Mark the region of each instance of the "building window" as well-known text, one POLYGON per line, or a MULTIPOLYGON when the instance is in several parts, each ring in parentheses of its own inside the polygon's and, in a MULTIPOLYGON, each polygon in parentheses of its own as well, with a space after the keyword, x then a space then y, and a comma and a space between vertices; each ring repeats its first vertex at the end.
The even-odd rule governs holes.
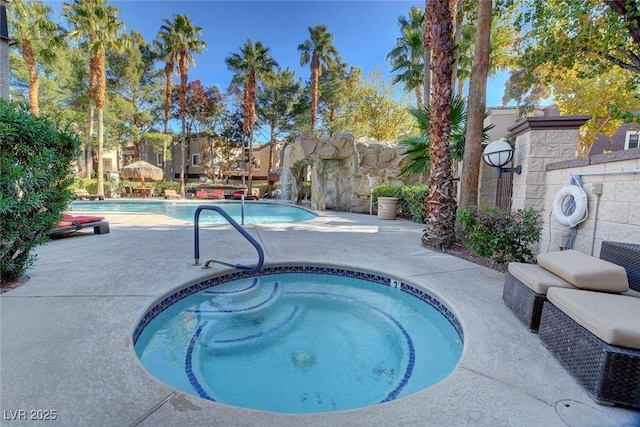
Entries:
POLYGON ((625 145, 625 149, 629 149, 638 148, 640 145, 639 140, 640 142, 640 131, 630 131, 626 133, 625 145))
POLYGON ((156 153, 156 162, 157 166, 162 166, 162 157, 163 157, 162 153, 156 153))
POLYGON ((192 155, 192 163, 191 161, 192 166, 199 166, 200 164, 200 155, 199 153, 195 153, 193 154, 192 155))

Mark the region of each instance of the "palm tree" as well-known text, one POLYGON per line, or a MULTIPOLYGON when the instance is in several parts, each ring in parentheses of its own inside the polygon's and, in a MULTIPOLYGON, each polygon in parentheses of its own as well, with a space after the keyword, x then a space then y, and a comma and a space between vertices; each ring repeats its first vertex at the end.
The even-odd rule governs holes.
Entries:
MULTIPOLYGON (((169 66, 169 62, 177 62, 177 67, 180 78, 180 88, 179 95, 181 126, 181 143, 180 190, 181 195, 185 196, 185 160, 186 150, 185 131, 186 125, 185 121, 186 97, 188 78, 188 72, 190 65, 195 65, 194 54, 201 54, 206 47, 206 43, 199 38, 202 33, 202 27, 193 26, 191 21, 186 15, 174 14, 172 23, 166 19, 162 20, 166 23, 162 26, 158 36, 164 42, 164 46, 168 48, 164 55, 166 64, 165 71, 167 74, 167 90, 169 86, 172 77, 168 71, 169 66)), ((165 104, 165 116, 167 109, 167 104, 165 104)), ((169 109, 171 101, 168 101, 169 109)))
POLYGON ((449 1, 427 1, 426 20, 431 31, 430 35, 432 80, 431 93, 431 107, 429 137, 429 156, 431 164, 431 170, 429 178, 429 192, 427 197, 426 220, 422 243, 427 246, 440 249, 446 247, 450 247, 455 241, 456 198, 455 200, 456 185, 453 179, 451 160, 451 147, 449 141, 451 126, 451 112, 452 90, 451 79, 454 60, 453 56, 452 19, 449 1))
POLYGON ((34 0, 12 0, 10 9, 12 13, 9 17, 13 38, 20 49, 29 73, 29 100, 30 110, 33 115, 38 116, 39 112, 38 94, 39 86, 39 77, 37 67, 37 60, 49 65, 55 57, 54 48, 63 46, 64 29, 47 17, 54 10, 49 6, 34 0))
POLYGON ((302 66, 310 64, 311 76, 311 131, 314 128, 316 119, 319 92, 318 87, 323 64, 329 66, 338 60, 338 52, 332 44, 333 36, 324 25, 316 25, 314 28, 308 27, 310 38, 298 46, 298 50, 302 53, 300 63, 302 66))
POLYGON ((467 137, 469 143, 464 154, 464 165, 461 177, 461 191, 459 201, 460 208, 465 209, 478 203, 477 192, 482 151, 482 131, 486 107, 486 99, 487 77, 490 59, 490 41, 493 0, 486 0, 478 3, 478 16, 475 52, 469 90, 469 123, 467 137))
MULTIPOLYGON (((398 172, 398 176, 409 175, 417 176, 421 178, 427 178, 430 170, 429 153, 429 136, 431 109, 430 105, 425 105, 418 108, 410 108, 410 111, 416 122, 420 132, 419 135, 408 137, 399 142, 406 149, 403 153, 406 157, 406 162, 398 172)), ((451 110, 451 132, 450 136, 451 150, 451 159, 454 164, 462 160, 465 152, 467 125, 468 116, 465 98, 457 95, 452 99, 451 110)), ((494 124, 489 124, 482 129, 482 142, 488 141, 489 137, 489 131, 494 128, 494 124)))
POLYGON ((107 0, 73 0, 72 4, 64 3, 63 8, 63 14, 74 27, 69 32, 70 36, 81 41, 81 45, 89 54, 90 75, 89 80, 89 98, 94 100, 98 118, 97 186, 96 194, 104 196, 104 167, 103 163, 104 131, 104 121, 103 112, 105 104, 106 84, 106 51, 112 51, 117 52, 122 48, 122 42, 119 37, 124 27, 123 23, 118 18, 119 9, 106 5, 107 0))
MULTIPOLYGON (((171 112, 173 84, 173 76, 175 65, 177 58, 177 52, 175 48, 174 35, 174 27, 170 21, 164 19, 165 24, 161 26, 160 30, 157 34, 154 44, 159 58, 165 62, 165 93, 164 116, 164 133, 168 135, 168 125, 171 112)), ((166 171, 167 146, 166 141, 163 146, 163 167, 166 178, 167 170, 166 171)))
POLYGON ((263 46, 261 42, 256 42, 255 45, 248 39, 240 49, 240 54, 234 53, 225 59, 228 69, 234 73, 232 83, 243 85, 243 108, 244 112, 243 123, 243 150, 247 139, 249 143, 249 191, 251 191, 252 171, 252 155, 253 133, 256 115, 255 102, 257 81, 267 79, 273 75, 273 69, 278 66, 277 62, 270 57, 269 48, 263 46))
POLYGON ((400 16, 398 20, 402 36, 397 39, 396 46, 385 56, 392 66, 391 73, 399 72, 392 80, 393 84, 403 83, 404 87, 407 92, 414 91, 416 98, 416 104, 419 109, 422 104, 423 96, 422 98, 424 67, 423 63, 424 55, 424 14, 422 10, 414 6, 410 11, 408 17, 400 16))

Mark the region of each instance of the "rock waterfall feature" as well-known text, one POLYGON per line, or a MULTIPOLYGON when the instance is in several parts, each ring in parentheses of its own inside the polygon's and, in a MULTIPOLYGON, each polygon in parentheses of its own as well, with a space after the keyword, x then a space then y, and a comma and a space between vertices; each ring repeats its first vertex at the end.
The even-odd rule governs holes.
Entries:
POLYGON ((285 162, 291 167, 292 185, 291 200, 297 202, 302 192, 302 186, 306 168, 310 166, 311 194, 311 208, 315 210, 335 210, 362 213, 368 213, 371 193, 369 185, 371 178, 379 185, 388 184, 401 184, 405 182, 395 176, 401 166, 403 149, 394 142, 387 142, 364 139, 356 139, 347 133, 321 139, 310 133, 306 133, 290 146, 289 155, 285 162))

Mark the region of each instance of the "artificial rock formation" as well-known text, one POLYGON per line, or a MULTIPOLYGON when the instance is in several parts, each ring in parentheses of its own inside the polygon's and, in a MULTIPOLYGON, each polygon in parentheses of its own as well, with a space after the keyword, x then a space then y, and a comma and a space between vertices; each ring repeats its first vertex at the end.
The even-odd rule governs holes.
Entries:
POLYGON ((304 133, 299 140, 292 144, 284 163, 290 166, 293 180, 291 200, 297 201, 302 187, 302 179, 305 167, 310 166, 311 194, 311 208, 317 210, 333 209, 352 212, 369 213, 371 189, 370 182, 374 181, 376 185, 389 184, 400 184, 404 182, 396 177, 403 157, 402 153, 403 149, 395 143, 361 139, 355 140, 353 136, 346 134, 340 134, 323 140, 311 133, 304 133))

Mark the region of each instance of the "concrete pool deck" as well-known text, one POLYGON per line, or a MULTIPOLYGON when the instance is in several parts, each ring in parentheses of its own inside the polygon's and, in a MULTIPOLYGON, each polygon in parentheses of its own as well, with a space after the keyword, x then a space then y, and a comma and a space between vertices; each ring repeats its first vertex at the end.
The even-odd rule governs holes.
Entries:
MULTIPOLYGON (((536 334, 529 333, 501 301, 503 274, 421 246, 422 225, 403 220, 387 221, 360 214, 325 212, 312 221, 287 224, 253 225, 245 227, 265 248, 265 264, 310 263, 340 265, 401 278, 425 289, 452 308, 463 326, 466 344, 459 365, 449 377, 431 388, 396 401, 355 410, 321 414, 291 415, 247 410, 207 401, 174 389, 153 378, 140 364, 132 347, 132 333, 140 317, 155 300, 180 285, 229 269, 215 264, 209 271, 193 266, 193 225, 158 215, 105 213, 111 225, 110 234, 94 235, 89 229, 39 247, 27 284, 0 295, 0 425, 31 425, 32 416, 43 416, 55 410, 55 419, 45 425, 120 426, 455 426, 640 426, 640 412, 597 405, 542 345, 536 334)), ((201 225, 201 261, 214 258, 250 264, 255 262, 255 250, 229 225, 201 225)))

